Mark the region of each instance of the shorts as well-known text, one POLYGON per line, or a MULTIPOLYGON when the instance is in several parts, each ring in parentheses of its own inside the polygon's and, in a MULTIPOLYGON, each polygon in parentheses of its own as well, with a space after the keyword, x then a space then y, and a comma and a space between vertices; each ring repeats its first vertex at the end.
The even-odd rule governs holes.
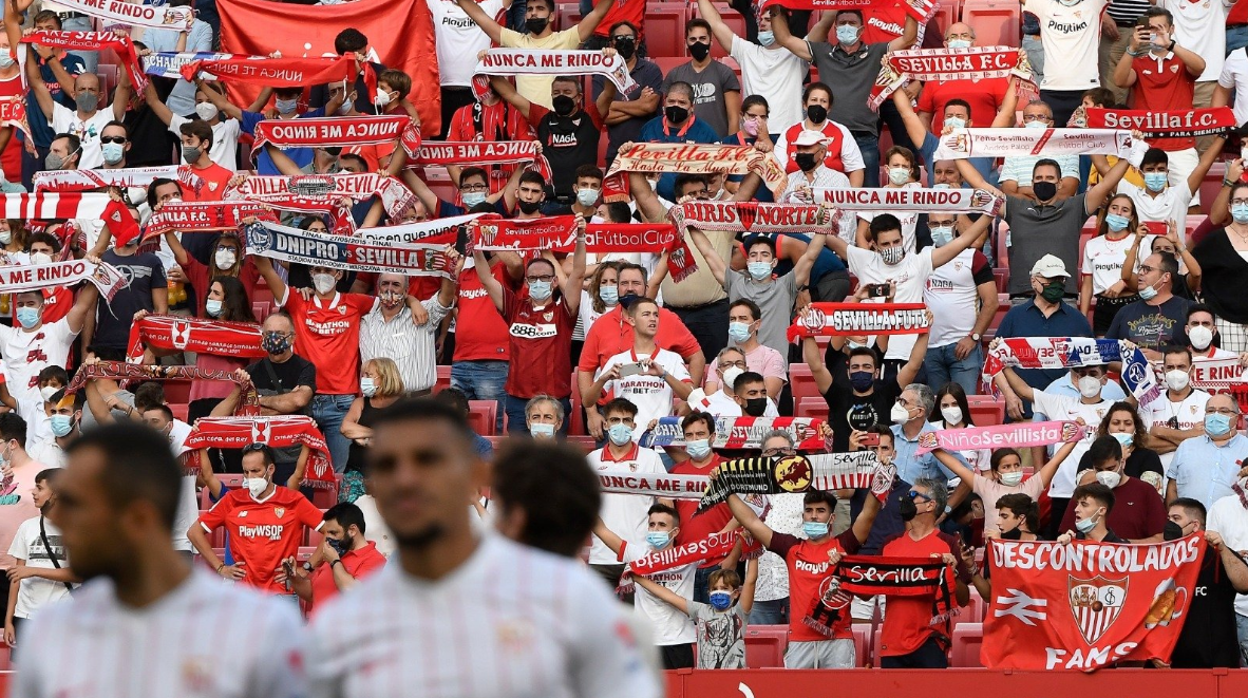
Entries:
POLYGON ((851 603, 851 617, 854 622, 871 622, 875 611, 878 607, 879 615, 879 619, 883 620, 886 609, 886 597, 882 595, 878 595, 865 599, 854 597, 851 603))
POLYGON ((784 659, 785 667, 789 669, 848 669, 856 667, 856 649, 853 639, 835 639, 833 640, 807 641, 793 641, 789 642, 784 659))

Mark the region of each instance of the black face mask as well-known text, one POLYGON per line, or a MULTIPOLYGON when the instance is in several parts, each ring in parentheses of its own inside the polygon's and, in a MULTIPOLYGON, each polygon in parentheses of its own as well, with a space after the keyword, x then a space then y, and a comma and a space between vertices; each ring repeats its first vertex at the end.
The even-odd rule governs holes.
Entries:
POLYGON ((828 114, 828 110, 821 105, 808 105, 806 112, 808 119, 813 123, 820 123, 827 119, 828 114))
POLYGON ((575 102, 573 98, 565 95, 559 95, 552 98, 552 105, 554 110, 557 115, 565 117, 571 116, 575 108, 575 102))
POLYGON ((1171 541, 1179 539, 1184 536, 1183 527, 1173 521, 1167 521, 1163 529, 1163 536, 1165 541, 1171 541))
POLYGON ((636 50, 636 43, 635 38, 631 37, 625 39, 615 39, 613 42, 614 47, 619 55, 626 61, 632 58, 636 50))
POLYGON ((917 517, 917 508, 913 500, 907 494, 903 494, 899 507, 899 515, 903 521, 908 522, 917 517))
POLYGON ((766 411, 767 405, 767 397, 755 398, 747 399, 743 408, 743 412, 747 415, 753 417, 762 417, 766 411))
POLYGON ((637 301, 640 296, 632 291, 618 298, 618 304, 625 310, 629 309, 632 304, 637 301))
POLYGON ((701 61, 706 59, 709 54, 711 49, 709 44, 698 42, 688 46, 689 54, 697 61, 701 61))
POLYGON ((683 107, 675 106, 667 106, 665 109, 665 116, 670 123, 677 124, 682 123, 689 117, 689 111, 683 107))
POLYGON ((531 18, 526 20, 526 28, 529 34, 537 35, 544 31, 549 22, 549 18, 531 18))
POLYGON ((795 162, 801 171, 805 172, 809 172, 816 168, 818 164, 814 153, 796 153, 794 157, 795 162))
POLYGON ((542 204, 541 201, 530 202, 521 200, 517 202, 519 208, 525 215, 530 215, 538 211, 542 204))
POLYGON ((1038 201, 1050 201, 1057 195, 1057 184, 1050 182, 1033 182, 1032 189, 1038 201))
POLYGON ((1000 538, 1004 540, 1021 540, 1022 531, 1021 526, 1001 534, 1000 538))

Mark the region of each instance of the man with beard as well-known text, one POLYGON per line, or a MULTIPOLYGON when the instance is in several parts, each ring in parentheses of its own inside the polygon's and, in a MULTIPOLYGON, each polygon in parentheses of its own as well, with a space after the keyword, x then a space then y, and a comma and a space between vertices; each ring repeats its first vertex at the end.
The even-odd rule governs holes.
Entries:
MULTIPOLYGON (((1248 564, 1228 543, 1218 531, 1206 528, 1206 507, 1197 500, 1181 497, 1170 504, 1164 534, 1166 541, 1175 540, 1195 532, 1202 532, 1210 548, 1203 557, 1200 572, 1191 597, 1190 613, 1171 656, 1170 667, 1175 668, 1209 668, 1218 667, 1235 668, 1240 666, 1242 646, 1236 647, 1236 606, 1248 605, 1238 600, 1235 594, 1248 595, 1248 564)), ((1219 501, 1244 510, 1245 506, 1238 497, 1225 497, 1219 501)), ((1225 524, 1212 517, 1207 523, 1221 527, 1225 524)))

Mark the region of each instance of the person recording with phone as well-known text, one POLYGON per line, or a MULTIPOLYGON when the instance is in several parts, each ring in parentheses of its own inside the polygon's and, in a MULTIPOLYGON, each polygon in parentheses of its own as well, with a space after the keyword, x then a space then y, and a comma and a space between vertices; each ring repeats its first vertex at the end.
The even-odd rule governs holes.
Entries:
POLYGON ((315 613, 332 598, 352 587, 360 580, 382 568, 387 560, 377 549, 374 543, 365 539, 365 518, 359 507, 349 502, 342 502, 325 511, 321 532, 325 535, 320 545, 309 560, 300 564, 293 556, 285 559, 275 581, 285 585, 301 599, 311 604, 311 613, 315 613))

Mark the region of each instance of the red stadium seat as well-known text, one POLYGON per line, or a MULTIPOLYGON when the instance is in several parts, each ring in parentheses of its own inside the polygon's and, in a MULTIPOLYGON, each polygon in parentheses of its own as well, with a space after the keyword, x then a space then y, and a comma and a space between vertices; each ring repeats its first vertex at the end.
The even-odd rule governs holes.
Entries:
POLYGON ((686 5, 682 3, 661 3, 647 7, 643 30, 644 39, 648 57, 656 57, 685 56, 684 37, 686 5))
POLYGON ((857 667, 866 667, 871 665, 872 639, 872 625, 864 623, 855 623, 851 625, 855 647, 857 667))
POLYGON ((1001 322, 1012 307, 1009 301, 1009 295, 1006 293, 998 293, 998 307, 991 322, 990 326, 993 330, 1000 326, 1001 322))
POLYGON ((320 532, 307 527, 305 539, 306 537, 305 545, 315 548, 317 546, 319 546, 324 536, 321 532, 320 532))
POLYGON ((792 363, 790 367, 790 384, 794 400, 799 402, 802 397, 817 398, 821 396, 810 369, 805 363, 792 363))
POLYGON ((1004 399, 995 397, 991 395, 968 395, 968 406, 971 412, 971 416, 976 426, 990 426, 1003 424, 1005 416, 1005 408, 1004 399))
MULTIPOLYGON (((736 10, 725 4, 716 3, 716 9, 719 13, 725 25, 738 36, 744 39, 747 33, 745 18, 736 10)), ((712 58, 724 58, 728 54, 712 36, 711 44, 712 48, 712 58)), ((696 15, 696 7, 692 2, 689 6, 691 14, 690 18, 696 15)))
POLYGON ((983 641, 983 631, 981 623, 959 623, 954 629, 952 640, 950 663, 950 667, 982 667, 983 665, 980 660, 980 651, 983 641))
POLYGON ((952 0, 944 0, 938 7, 933 17, 942 39, 950 26, 958 21, 961 8, 959 3, 952 0))
POLYGON ((961 614, 957 618, 957 623, 960 625, 964 623, 982 623, 985 615, 987 604, 976 588, 973 585, 970 589, 970 597, 968 605, 961 610, 961 614))
POLYGON ((579 5, 575 4, 563 4, 558 6, 555 13, 556 19, 555 27, 557 32, 573 27, 581 21, 582 17, 580 12, 579 5))
POLYGON ((664 56, 662 57, 654 57, 650 59, 661 71, 665 77, 669 74, 671 70, 691 60, 688 56, 664 56))
POLYGON ((1002 294, 1006 293, 1009 276, 1009 272, 1008 268, 994 268, 993 272, 997 287, 998 293, 1002 294))
POLYGON ((498 403, 493 400, 469 400, 469 424, 476 433, 483 436, 494 436, 498 403))
POLYGON ((787 648, 789 631, 788 625, 753 625, 748 628, 745 639, 746 657, 746 665, 750 668, 761 668, 784 667, 784 655, 787 648))
POLYGON ((821 397, 817 398, 803 397, 798 400, 795 411, 795 416, 800 417, 827 420, 829 411, 828 405, 825 399, 821 397))
POLYGON ((173 414, 174 418, 181 421, 186 422, 188 421, 188 414, 189 406, 185 403, 169 403, 167 405, 173 414))
POLYGON ((1014 47, 1019 47, 1021 42, 1020 29, 1021 5, 1013 0, 966 0, 961 13, 962 21, 972 27, 976 36, 976 44, 982 46, 1000 45, 1014 47))
POLYGON ((583 449, 586 453, 590 453, 597 448, 593 437, 585 435, 569 435, 566 440, 569 445, 578 446, 583 449))

